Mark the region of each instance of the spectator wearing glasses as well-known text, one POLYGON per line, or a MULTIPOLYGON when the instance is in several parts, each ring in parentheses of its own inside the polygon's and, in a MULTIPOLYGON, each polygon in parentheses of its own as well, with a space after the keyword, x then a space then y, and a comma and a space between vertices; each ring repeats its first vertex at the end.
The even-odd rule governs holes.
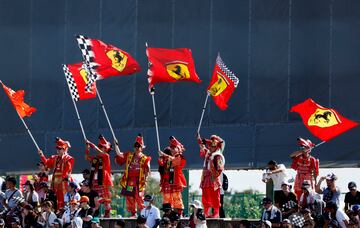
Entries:
POLYGON ((105 207, 105 213, 104 217, 110 217, 111 204, 111 194, 110 189, 113 185, 111 174, 111 167, 110 156, 109 154, 112 148, 111 143, 106 140, 101 134, 99 137, 98 147, 93 143, 89 141, 86 141, 86 152, 85 158, 90 162, 91 166, 90 179, 89 178, 91 188, 96 191, 101 199, 101 203, 103 203, 105 207), (94 149, 98 153, 94 156, 90 156, 90 148, 94 149))
POLYGON ((116 141, 115 142, 115 153, 116 151, 115 162, 120 165, 125 164, 125 171, 120 182, 122 189, 121 193, 126 199, 126 203, 127 211, 131 213, 132 217, 136 217, 137 208, 139 210, 144 209, 144 202, 143 197, 146 184, 147 177, 150 171, 150 163, 151 157, 142 153, 145 148, 143 137, 140 133, 136 138, 134 145, 134 152, 121 152, 116 141))
POLYGON ((349 192, 346 193, 344 202, 345 204, 345 211, 347 211, 351 209, 353 205, 355 205, 360 204, 360 193, 358 190, 357 192, 357 187, 356 183, 352 181, 353 182, 349 182, 348 185, 349 192))
POLYGON ((71 146, 69 142, 61 139, 57 137, 56 140, 56 145, 57 155, 53 155, 47 159, 41 150, 38 151, 40 158, 47 168, 53 168, 52 176, 51 187, 54 191, 57 197, 58 208, 62 208, 64 205, 64 194, 66 193, 68 182, 71 178, 72 169, 74 164, 74 158, 68 154, 68 150, 71 146))

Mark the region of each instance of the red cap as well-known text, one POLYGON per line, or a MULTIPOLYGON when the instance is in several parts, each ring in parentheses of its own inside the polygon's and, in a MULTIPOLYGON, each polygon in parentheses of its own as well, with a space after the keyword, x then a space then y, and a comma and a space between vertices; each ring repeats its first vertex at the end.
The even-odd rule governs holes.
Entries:
POLYGON ((179 150, 184 151, 185 149, 183 145, 173 136, 170 136, 169 141, 170 139, 170 147, 178 147, 179 150))
POLYGON ((80 203, 85 202, 89 202, 89 198, 86 196, 81 196, 80 200, 79 201, 80 203))
POLYGON ((109 152, 110 151, 112 146, 111 147, 111 143, 106 140, 102 135, 99 135, 99 138, 98 147, 104 147, 106 148, 106 152, 109 152))
POLYGON ((316 145, 313 143, 308 139, 305 140, 305 139, 299 137, 298 139, 297 137, 297 141, 299 145, 305 148, 311 149, 312 148, 316 145))
POLYGON ((144 141, 142 135, 140 134, 138 134, 137 138, 136 136, 135 145, 137 143, 143 148, 147 147, 144 145, 144 141))
POLYGON ((69 142, 70 141, 65 141, 58 137, 56 139, 56 148, 60 148, 65 149, 71 148, 71 146, 69 142))

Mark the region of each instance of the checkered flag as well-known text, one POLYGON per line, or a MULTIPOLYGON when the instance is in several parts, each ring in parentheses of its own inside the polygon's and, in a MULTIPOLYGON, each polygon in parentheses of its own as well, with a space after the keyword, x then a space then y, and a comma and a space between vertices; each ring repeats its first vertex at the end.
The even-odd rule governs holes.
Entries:
POLYGON ((296 227, 303 227, 305 223, 305 218, 301 215, 294 214, 291 220, 291 223, 296 227))
POLYGON ((96 73, 96 69, 99 65, 95 60, 95 55, 92 49, 92 41, 88 37, 81 35, 76 36, 76 37, 78 44, 79 47, 82 53, 86 66, 84 69, 89 69, 87 73, 88 77, 88 82, 85 89, 89 92, 90 91, 93 84, 99 77, 100 76, 96 73))
POLYGON ((291 200, 288 201, 284 204, 282 206, 282 211, 286 211, 285 212, 290 210, 296 207, 297 205, 297 203, 291 200))
POLYGON ((70 92, 71 95, 74 101, 78 101, 80 97, 78 91, 77 86, 73 77, 67 65, 64 64, 63 67, 63 69, 66 79, 70 92))
POLYGON ((220 68, 234 84, 235 89, 238 86, 239 80, 232 71, 228 69, 228 68, 222 60, 220 56, 220 54, 218 54, 216 61, 216 63, 220 68))

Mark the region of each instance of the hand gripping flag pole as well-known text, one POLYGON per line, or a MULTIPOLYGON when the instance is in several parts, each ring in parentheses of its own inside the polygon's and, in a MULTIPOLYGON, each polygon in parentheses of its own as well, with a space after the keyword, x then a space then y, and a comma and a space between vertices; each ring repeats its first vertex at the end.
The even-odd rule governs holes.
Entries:
MULTIPOLYGON (((40 149, 36 141, 27 125, 25 121, 24 121, 22 116, 21 116, 16 108, 17 107, 15 107, 17 115, 18 115, 24 126, 29 135, 37 149, 39 151, 40 149)), ((0 79, 0 83, 3 85, 4 91, 6 87, 8 89, 3 83, 0 79)), ((6 91, 5 91, 8 95, 9 96, 8 92, 6 91)), ((11 101, 11 97, 9 97, 10 99, 11 101)), ((30 113, 29 117, 31 115, 30 113)), ((35 112, 35 109, 34 110, 35 112)))
POLYGON ((112 134, 114 140, 117 140, 113 129, 108 116, 107 113, 107 112, 103 103, 99 92, 96 86, 96 90, 98 98, 102 108, 107 121, 112 134))
POLYGON ((209 96, 210 96, 210 92, 208 91, 207 90, 207 94, 204 104, 202 111, 201 117, 200 120, 197 131, 197 134, 200 134, 200 130, 202 123, 203 119, 207 104, 209 96))
POLYGON ((74 106, 77 116, 79 123, 82 133, 83 137, 85 141, 87 140, 84 129, 82 123, 77 107, 76 103, 72 96, 71 90, 68 82, 66 78, 66 74, 67 68, 64 64, 63 66, 63 68, 65 75, 65 80, 69 90, 70 96, 74 106))

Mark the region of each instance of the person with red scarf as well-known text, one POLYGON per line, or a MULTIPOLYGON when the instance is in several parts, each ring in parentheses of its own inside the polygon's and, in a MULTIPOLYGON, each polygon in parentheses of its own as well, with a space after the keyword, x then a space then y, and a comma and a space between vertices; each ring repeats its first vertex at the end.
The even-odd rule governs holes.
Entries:
POLYGON ((184 207, 182 199, 182 192, 186 185, 186 180, 182 170, 185 166, 186 160, 183 154, 185 150, 184 146, 173 136, 170 136, 169 141, 170 145, 163 150, 165 152, 159 151, 160 156, 158 160, 160 176, 161 176, 160 185, 160 190, 163 195, 163 204, 169 204, 170 202, 172 208, 176 209, 179 215, 183 215, 182 214, 184 207))
POLYGON ((308 139, 298 138, 297 140, 299 145, 301 146, 301 149, 292 153, 290 156, 293 160, 291 167, 292 168, 297 171, 294 185, 294 189, 299 201, 302 193, 302 183, 307 179, 310 183, 311 190, 315 188, 316 180, 317 175, 318 177, 319 171, 319 160, 310 155, 311 150, 315 145, 308 139))
POLYGON ((68 150, 71 146, 69 142, 65 141, 58 137, 56 139, 56 145, 57 155, 53 155, 47 159, 40 149, 38 152, 42 161, 45 165, 49 169, 53 168, 51 187, 55 193, 57 197, 58 209, 61 209, 64 205, 64 194, 66 193, 68 182, 72 180, 71 175, 74 163, 74 158, 68 154, 68 150))
POLYGON ((91 166, 90 179, 90 185, 92 189, 96 191, 101 199, 100 202, 104 204, 105 208, 105 212, 104 217, 109 218, 110 216, 111 204, 111 194, 110 189, 113 185, 111 174, 111 165, 109 152, 111 151, 112 147, 111 143, 106 140, 101 134, 99 138, 98 146, 91 142, 87 140, 86 143, 85 159, 90 162, 91 166), (90 148, 93 148, 98 154, 94 156, 90 156, 90 148))
POLYGON ((204 212, 206 217, 213 218, 219 218, 220 200, 220 188, 223 186, 220 180, 220 176, 224 169, 225 159, 223 153, 225 146, 225 141, 217 135, 213 135, 208 139, 202 139, 198 134, 197 140, 200 147, 200 157, 204 158, 203 170, 202 175, 200 187, 202 190, 202 202, 204 206, 204 212), (213 213, 210 213, 211 208, 213 208, 213 213))
POLYGON ((126 203, 127 211, 131 213, 132 217, 136 216, 137 208, 139 211, 144 208, 144 193, 146 185, 146 181, 150 170, 150 163, 151 157, 142 153, 145 147, 142 135, 140 133, 136 138, 134 145, 134 152, 121 152, 118 146, 118 142, 115 142, 115 153, 116 151, 115 162, 120 165, 125 164, 125 171, 120 182, 122 189, 121 193, 126 199, 126 203))

